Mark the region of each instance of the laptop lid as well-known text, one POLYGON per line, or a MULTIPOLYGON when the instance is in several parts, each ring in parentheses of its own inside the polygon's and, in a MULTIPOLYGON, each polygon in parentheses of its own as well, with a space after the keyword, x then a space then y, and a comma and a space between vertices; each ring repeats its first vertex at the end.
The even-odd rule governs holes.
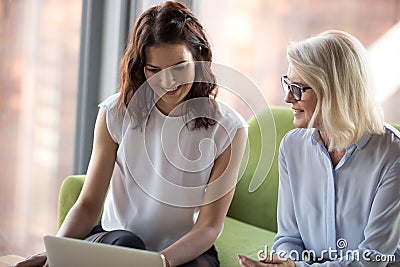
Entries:
POLYGON ((108 267, 112 266, 125 267, 131 267, 135 266, 142 267, 166 267, 163 255, 154 252, 110 245, 63 237, 57 237, 49 235, 45 235, 44 239, 49 265, 51 267, 69 267, 73 266, 78 267, 108 267))

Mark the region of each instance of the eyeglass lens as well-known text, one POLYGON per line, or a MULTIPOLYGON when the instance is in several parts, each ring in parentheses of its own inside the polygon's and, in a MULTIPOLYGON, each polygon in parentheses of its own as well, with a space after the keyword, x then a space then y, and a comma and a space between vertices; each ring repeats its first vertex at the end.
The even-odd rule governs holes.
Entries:
POLYGON ((295 84, 289 84, 289 83, 286 77, 282 77, 281 81, 283 88, 286 94, 289 90, 290 91, 296 101, 299 101, 301 98, 301 89, 295 84))

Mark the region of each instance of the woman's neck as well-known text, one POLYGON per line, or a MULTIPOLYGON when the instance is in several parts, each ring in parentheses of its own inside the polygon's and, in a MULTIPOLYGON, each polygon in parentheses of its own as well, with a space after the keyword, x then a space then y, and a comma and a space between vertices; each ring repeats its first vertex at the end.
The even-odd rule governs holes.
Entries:
POLYGON ((169 105, 169 104, 162 101, 158 101, 156 104, 156 106, 160 112, 167 116, 174 117, 179 117, 183 115, 185 113, 184 108, 184 104, 174 105, 169 105))
POLYGON ((324 131, 319 130, 320 135, 322 140, 325 147, 328 151, 332 164, 335 168, 337 164, 338 164, 345 154, 346 150, 340 150, 334 149, 331 151, 329 151, 329 147, 330 143, 329 139, 324 131))
POLYGON ((330 144, 329 139, 326 133, 324 132, 326 131, 319 130, 319 133, 325 147, 329 152, 329 146, 330 144))

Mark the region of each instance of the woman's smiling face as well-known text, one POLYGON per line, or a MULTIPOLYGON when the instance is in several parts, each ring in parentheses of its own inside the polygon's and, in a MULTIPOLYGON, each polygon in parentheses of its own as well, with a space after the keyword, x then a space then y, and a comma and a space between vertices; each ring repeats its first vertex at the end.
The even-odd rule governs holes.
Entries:
MULTIPOLYGON (((317 97, 313 89, 302 92, 301 100, 296 101, 293 96, 290 92, 286 93, 285 98, 284 97, 285 102, 291 105, 291 107, 294 111, 294 126, 297 128, 307 128, 310 122, 315 110, 317 103, 317 97)), ((293 68, 289 66, 287 74, 288 79, 290 83, 299 85, 303 87, 308 85, 304 81, 293 68)))
POLYGON ((195 69, 192 55, 188 48, 183 44, 163 44, 145 48, 145 53, 146 61, 144 69, 144 73, 148 81, 150 86, 155 92, 157 100, 156 105, 164 114, 168 114, 178 105, 184 101, 192 86, 195 75, 195 69))

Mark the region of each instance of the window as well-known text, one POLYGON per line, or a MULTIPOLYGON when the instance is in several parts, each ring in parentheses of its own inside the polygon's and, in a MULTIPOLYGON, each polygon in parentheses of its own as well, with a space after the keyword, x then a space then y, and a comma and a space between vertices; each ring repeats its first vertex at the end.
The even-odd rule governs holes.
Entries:
POLYGON ((56 233, 58 191, 62 179, 71 173, 73 161, 78 75, 80 28, 82 0, 15 1, 11 0, 0 0, 0 121, 0 140, 1 144, 0 159, 0 255, 13 254, 28 255, 44 250, 42 237, 44 233, 56 233))
MULTIPOLYGON (((291 0, 287 1, 259 0, 248 1, 236 0, 222 1, 202 0, 194 2, 195 11, 209 34, 213 48, 214 62, 228 66, 235 69, 251 79, 263 94, 270 105, 284 105, 282 91, 279 84, 281 75, 287 72, 286 47, 289 41, 299 40, 329 29, 338 29, 350 32, 354 35, 365 45, 370 56, 370 61, 377 88, 377 99, 383 106, 386 121, 394 123, 400 123, 400 111, 397 106, 400 95, 400 77, 397 72, 398 68, 396 64, 400 61, 400 26, 399 18, 400 8, 400 1, 396 0, 379 2, 358 0, 349 1, 291 0), (374 8, 369 8, 373 4, 374 8)), ((257 99, 247 95, 246 99, 256 99, 250 105, 257 105, 257 99)))

